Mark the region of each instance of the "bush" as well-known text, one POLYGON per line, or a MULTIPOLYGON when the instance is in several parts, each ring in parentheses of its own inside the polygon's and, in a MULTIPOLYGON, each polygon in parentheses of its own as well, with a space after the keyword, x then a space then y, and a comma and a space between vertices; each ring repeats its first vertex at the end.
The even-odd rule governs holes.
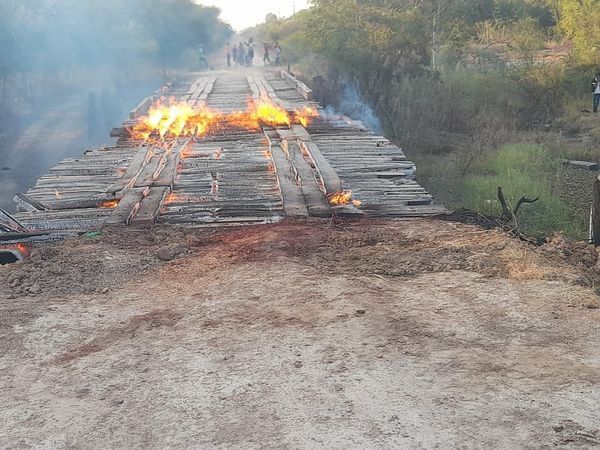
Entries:
POLYGON ((484 141, 494 147, 500 144, 504 135, 518 131, 541 127, 558 116, 562 109, 561 96, 556 87, 558 74, 542 73, 537 68, 528 73, 522 69, 486 70, 464 69, 441 74, 439 80, 433 77, 400 78, 393 81, 389 89, 382 93, 376 108, 394 137, 413 150, 429 152, 439 151, 440 136, 449 133, 459 133, 474 137, 474 141, 484 141))

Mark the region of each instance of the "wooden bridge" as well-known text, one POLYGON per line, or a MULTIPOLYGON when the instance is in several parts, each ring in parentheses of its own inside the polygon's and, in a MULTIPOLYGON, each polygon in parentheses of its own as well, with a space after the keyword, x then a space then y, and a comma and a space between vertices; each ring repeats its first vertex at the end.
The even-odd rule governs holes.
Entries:
POLYGON ((60 232, 96 230, 106 226, 150 226, 156 224, 195 226, 207 226, 274 222, 286 217, 309 217, 353 216, 390 217, 419 216, 441 213, 445 209, 434 204, 431 195, 414 180, 415 166, 400 149, 384 137, 374 134, 361 123, 342 116, 326 116, 313 100, 310 89, 286 72, 250 71, 209 72, 196 79, 174 83, 141 102, 121 128, 113 130, 112 135, 117 138, 116 145, 86 151, 82 157, 66 159, 54 167, 27 192, 16 196, 18 230, 60 232), (250 103, 266 99, 289 113, 309 108, 320 112, 307 124, 263 125, 254 129, 221 124, 202 136, 180 137, 158 143, 131 132, 160 95, 171 97, 196 109, 202 107, 225 114, 245 110, 250 103))

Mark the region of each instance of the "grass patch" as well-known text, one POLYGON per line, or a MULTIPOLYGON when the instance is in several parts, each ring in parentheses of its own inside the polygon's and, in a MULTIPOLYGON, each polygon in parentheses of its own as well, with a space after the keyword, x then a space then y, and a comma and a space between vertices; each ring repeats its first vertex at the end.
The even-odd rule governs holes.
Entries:
POLYGON ((538 236, 544 236, 557 231, 563 232, 574 237, 582 237, 585 233, 584 224, 573 222, 568 205, 553 194, 553 182, 556 176, 557 162, 543 146, 534 144, 512 144, 503 147, 483 159, 478 167, 474 167, 473 173, 462 180, 457 187, 457 195, 464 200, 464 207, 489 215, 500 215, 501 207, 496 195, 498 185, 502 187, 508 202, 514 206, 521 196, 531 198, 540 197, 537 203, 524 205, 519 214, 519 220, 525 233, 538 236))

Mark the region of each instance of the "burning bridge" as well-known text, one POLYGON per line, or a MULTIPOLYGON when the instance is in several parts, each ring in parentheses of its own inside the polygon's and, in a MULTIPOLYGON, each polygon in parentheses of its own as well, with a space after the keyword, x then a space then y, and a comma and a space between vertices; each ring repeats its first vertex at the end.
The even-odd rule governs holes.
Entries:
POLYGON ((42 232, 66 233, 117 225, 149 226, 155 224, 198 226, 273 222, 285 217, 376 216, 394 217, 427 215, 442 212, 443 208, 432 204, 432 197, 414 179, 415 167, 397 146, 368 130, 363 124, 341 116, 324 116, 308 88, 288 73, 255 70, 251 72, 217 72, 204 75, 198 79, 172 84, 141 102, 121 128, 114 129, 111 135, 117 138, 116 146, 87 150, 82 157, 66 159, 53 168, 26 193, 15 196, 19 212, 13 217, 8 217, 2 231, 37 233, 42 232))

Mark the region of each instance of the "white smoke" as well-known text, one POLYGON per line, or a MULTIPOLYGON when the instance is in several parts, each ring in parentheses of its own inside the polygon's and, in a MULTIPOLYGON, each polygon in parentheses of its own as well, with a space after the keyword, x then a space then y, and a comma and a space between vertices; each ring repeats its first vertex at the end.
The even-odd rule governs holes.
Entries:
POLYGON ((342 89, 339 107, 339 112, 355 120, 363 121, 373 132, 380 134, 383 132, 381 122, 370 105, 362 99, 358 86, 354 83, 344 81, 342 89))

